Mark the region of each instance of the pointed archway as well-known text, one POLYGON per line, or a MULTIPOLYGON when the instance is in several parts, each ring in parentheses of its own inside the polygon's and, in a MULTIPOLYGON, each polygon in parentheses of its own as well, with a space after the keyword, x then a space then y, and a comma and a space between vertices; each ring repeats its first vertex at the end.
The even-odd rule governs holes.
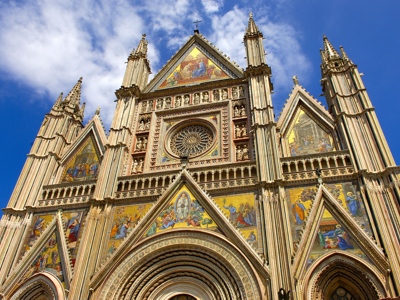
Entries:
POLYGON ((326 299, 330 300, 343 299, 366 300, 379 299, 385 297, 385 289, 382 283, 382 278, 370 269, 364 264, 353 257, 340 253, 332 254, 320 259, 316 266, 307 274, 309 284, 305 291, 305 299, 326 299))
POLYGON ((93 282, 94 299, 163 299, 167 300, 179 295, 188 295, 196 299, 265 299, 266 293, 264 288, 267 284, 258 275, 242 252, 224 237, 217 233, 187 229, 172 231, 161 234, 157 234, 148 238, 119 260, 115 262, 107 277, 100 282, 93 282))

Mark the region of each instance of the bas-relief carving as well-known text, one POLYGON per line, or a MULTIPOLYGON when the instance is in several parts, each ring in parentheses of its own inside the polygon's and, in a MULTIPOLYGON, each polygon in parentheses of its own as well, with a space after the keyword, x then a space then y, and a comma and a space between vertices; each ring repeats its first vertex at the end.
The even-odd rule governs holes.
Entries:
POLYGON ((74 154, 68 161, 66 164, 62 178, 62 182, 69 182, 80 181, 97 178, 98 173, 99 169, 99 155, 97 152, 92 138, 87 138, 83 144, 74 154))
MULTIPOLYGON (((362 258, 367 259, 367 257, 347 231, 343 224, 339 224, 336 219, 332 216, 328 210, 324 209, 323 215, 320 223, 318 232, 313 245, 307 264, 307 266, 311 265, 317 258, 332 250, 339 250, 348 251, 362 258)), ((303 225, 307 218, 311 205, 315 198, 316 194, 316 189, 314 186, 295 188, 287 190, 287 198, 289 206, 290 218, 292 226, 293 241, 298 241, 300 237, 300 233, 303 229, 303 225)), ((329 184, 325 186, 332 195, 361 225, 366 232, 371 234, 370 224, 360 195, 356 187, 351 183, 339 183, 337 184, 329 184)))
POLYGON ((299 109, 296 115, 286 138, 289 149, 290 156, 294 156, 318 153, 336 151, 331 134, 321 125, 302 109, 299 109))
POLYGON ((258 237, 257 214, 255 208, 255 198, 254 194, 242 194, 240 195, 233 195, 221 197, 214 198, 214 200, 226 215, 228 215, 230 221, 236 228, 240 230, 246 239, 246 241, 256 248, 258 247, 258 237))
POLYGON ((159 87, 159 89, 181 86, 204 82, 217 80, 230 78, 221 68, 216 65, 197 48, 194 48, 187 56, 175 69, 159 87))
POLYGON ((135 227, 140 220, 146 213, 153 204, 135 204, 137 205, 118 206, 114 208, 114 210, 109 240, 108 245, 108 255, 112 255, 122 242, 129 234, 135 227))
POLYGON ((217 231, 217 226, 216 224, 198 201, 188 189, 184 185, 178 193, 174 196, 169 204, 159 215, 145 236, 149 236, 167 230, 179 228, 202 228, 217 231))
POLYGON ((40 253, 35 259, 25 274, 23 275, 22 280, 26 279, 36 273, 43 272, 49 272, 56 276, 61 282, 64 287, 66 287, 62 266, 60 253, 59 251, 57 237, 56 233, 53 233, 43 248, 40 253))

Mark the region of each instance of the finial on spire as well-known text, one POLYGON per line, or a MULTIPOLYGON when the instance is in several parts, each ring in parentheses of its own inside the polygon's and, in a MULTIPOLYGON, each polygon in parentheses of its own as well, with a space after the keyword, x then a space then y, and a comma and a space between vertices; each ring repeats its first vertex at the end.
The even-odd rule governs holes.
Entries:
POLYGON ((297 85, 295 86, 299 85, 299 83, 297 75, 294 75, 292 78, 294 85, 297 85))
POLYGON ((100 110, 101 110, 100 106, 96 109, 95 114, 96 115, 100 115, 100 110))
POLYGON ((251 11, 249 14, 249 18, 248 25, 247 27, 245 36, 248 35, 259 33, 261 34, 257 26, 254 21, 253 17, 253 13, 251 11))
POLYGON ((64 100, 63 103, 67 103, 67 104, 72 106, 73 107, 80 104, 81 88, 81 86, 83 78, 81 76, 78 81, 67 96, 64 100))
POLYGON ((332 58, 338 58, 340 57, 338 53, 331 44, 328 39, 326 35, 324 35, 323 38, 323 43, 324 47, 325 57, 329 59, 332 58))
POLYGON ((143 54, 147 54, 147 47, 148 43, 146 39, 146 34, 144 33, 143 32, 142 37, 137 48, 135 52, 135 54, 139 54, 139 53, 143 54))

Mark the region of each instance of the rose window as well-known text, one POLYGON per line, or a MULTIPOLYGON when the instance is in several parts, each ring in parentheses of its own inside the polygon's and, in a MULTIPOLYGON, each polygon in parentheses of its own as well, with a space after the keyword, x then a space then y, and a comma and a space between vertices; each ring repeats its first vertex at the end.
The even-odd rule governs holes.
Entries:
POLYGON ((172 132, 169 145, 171 152, 175 155, 180 157, 185 156, 192 157, 200 155, 208 150, 213 145, 214 139, 214 135, 212 129, 202 124, 193 124, 183 127, 182 127, 177 130, 172 132))

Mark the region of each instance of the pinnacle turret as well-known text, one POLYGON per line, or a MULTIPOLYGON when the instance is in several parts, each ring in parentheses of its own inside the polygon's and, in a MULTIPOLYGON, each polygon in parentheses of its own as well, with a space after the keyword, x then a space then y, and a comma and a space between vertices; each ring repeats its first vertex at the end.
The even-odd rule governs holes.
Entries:
POLYGON ((324 49, 323 49, 325 57, 328 59, 335 58, 340 58, 339 54, 338 53, 331 44, 326 36, 324 36, 323 39, 323 45, 324 49))
POLYGON ((133 53, 137 54, 141 54, 145 56, 147 56, 147 49, 148 41, 146 39, 146 34, 142 34, 142 38, 139 43, 139 44, 135 52, 133 53))
POLYGON ((63 99, 63 103, 72 107, 81 105, 80 104, 81 90, 82 79, 84 79, 81 77, 64 100, 63 99))
POLYGON ((245 38, 249 36, 259 35, 262 36, 262 34, 259 30, 257 24, 256 26, 254 19, 253 20, 253 15, 251 12, 249 15, 249 19, 247 28, 246 29, 245 38))

